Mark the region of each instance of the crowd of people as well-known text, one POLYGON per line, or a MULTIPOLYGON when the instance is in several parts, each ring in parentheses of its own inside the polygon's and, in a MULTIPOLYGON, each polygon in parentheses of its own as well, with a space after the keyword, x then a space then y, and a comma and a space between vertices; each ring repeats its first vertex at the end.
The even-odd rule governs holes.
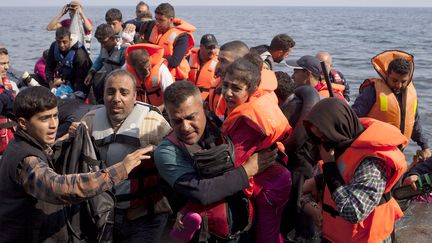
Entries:
POLYGON ((35 65, 34 74, 25 73, 21 79, 9 70, 9 54, 6 47, 0 47, 0 220, 0 242, 160 242, 168 226, 174 242, 394 242, 394 223, 404 215, 400 205, 392 196, 392 189, 403 184, 414 186, 420 175, 432 171, 432 160, 428 139, 422 127, 413 79, 414 57, 403 51, 387 49, 370 60, 378 76, 365 79, 353 104, 349 104, 353 92, 343 74, 334 68, 331 54, 325 51, 303 56, 297 60, 286 60, 295 47, 295 42, 288 34, 276 34, 270 43, 252 47, 238 39, 220 45, 215 35, 208 33, 200 37, 199 46, 193 35, 196 29, 192 24, 176 17, 174 7, 168 3, 161 3, 154 9, 154 18, 149 6, 143 2, 136 4, 136 18, 124 22, 120 9, 107 9, 104 22, 95 28, 78 0, 72 0, 48 23, 47 30, 55 31, 55 39, 35 65), (403 151, 411 139, 418 144, 420 162, 408 171, 403 151), (89 46, 94 28, 94 36, 100 44, 100 53, 94 61, 90 59, 89 46), (275 63, 285 62, 293 71, 292 75, 274 69, 275 63), (69 18, 61 20, 68 12, 69 18))

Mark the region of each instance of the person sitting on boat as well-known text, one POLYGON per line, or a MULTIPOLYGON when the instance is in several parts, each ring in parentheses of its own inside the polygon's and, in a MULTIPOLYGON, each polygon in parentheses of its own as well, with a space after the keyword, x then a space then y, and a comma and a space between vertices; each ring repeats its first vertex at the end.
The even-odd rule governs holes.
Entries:
MULTIPOLYGON (((408 140, 396 127, 384 122, 369 118, 358 118, 348 104, 336 98, 328 98, 320 101, 312 109, 303 122, 307 132, 314 144, 319 147, 321 158, 323 162, 321 174, 305 181, 303 188, 303 193, 317 192, 318 189, 324 189, 322 208, 322 237, 331 242, 390 242, 390 236, 394 229, 394 223, 404 215, 395 199, 391 195, 391 190, 405 172, 407 166, 404 155, 398 148, 407 144, 408 140)), ((320 210, 315 213, 320 214, 320 210)))
MULTIPOLYGON (((341 85, 345 86, 343 93, 344 98, 349 102, 350 100, 350 96, 349 98, 350 93, 350 89, 349 85, 344 76, 341 72, 333 68, 332 56, 331 56, 329 52, 323 51, 319 51, 316 55, 315 57, 320 61, 324 61, 326 68, 329 73, 330 82, 341 85)), ((323 76, 321 80, 324 80, 323 76)))
POLYGON ((7 76, 7 72, 9 69, 9 56, 8 51, 5 47, 0 47, 0 128, 0 157, 6 149, 8 142, 13 138, 15 129, 12 120, 9 118, 14 118, 13 111, 13 105, 15 96, 11 82, 7 76))
POLYGON ((90 51, 91 38, 91 34, 93 27, 92 20, 85 15, 83 8, 79 0, 72 0, 70 3, 65 5, 59 13, 59 14, 54 17, 50 22, 47 27, 47 31, 52 31, 56 30, 61 27, 70 28, 72 20, 75 16, 78 16, 82 22, 84 33, 84 42, 82 43, 86 48, 87 51, 90 51), (65 19, 60 22, 59 21, 64 15, 69 12, 69 18, 65 19))
POLYGON ((175 17, 175 11, 172 5, 168 3, 161 3, 155 10, 156 25, 152 28, 148 42, 150 43, 158 45, 164 48, 164 57, 168 63, 168 67, 174 79, 179 80, 187 79, 190 69, 189 63, 186 59, 194 45, 194 39, 192 34, 196 29, 194 26, 185 21, 175 17))
POLYGON ((136 28, 134 24, 127 24, 123 23, 123 18, 122 14, 120 10, 116 8, 111 8, 106 12, 105 16, 105 20, 107 24, 111 25, 115 32, 117 41, 123 45, 130 45, 134 44, 134 39, 136 32, 136 28))
POLYGON ((125 61, 125 51, 128 46, 120 45, 115 37, 116 34, 113 28, 109 25, 104 23, 98 26, 95 33, 95 37, 101 45, 100 55, 97 57, 89 71, 84 81, 84 83, 87 85, 93 84, 93 90, 96 102, 102 105, 103 101, 104 81, 107 74, 116 69, 120 69, 124 65, 125 61))
POLYGON ((83 45, 79 42, 73 43, 70 31, 64 27, 61 27, 56 30, 56 40, 51 44, 47 58, 45 71, 47 80, 51 88, 56 88, 62 85, 67 85, 74 91, 82 91, 86 96, 89 92, 89 86, 85 85, 84 81, 92 64, 91 60, 83 45))
MULTIPOLYGON (((164 94, 166 108, 173 130, 168 136, 164 138, 155 151, 155 160, 157 168, 160 174, 176 192, 188 200, 189 204, 188 210, 192 210, 192 205, 194 212, 208 211, 207 221, 201 221, 208 224, 209 242, 234 242, 245 237, 248 239, 247 235, 239 233, 248 229, 250 211, 249 206, 242 191, 249 186, 249 178, 263 171, 273 164, 276 156, 276 150, 263 150, 250 156, 241 166, 233 168, 235 153, 228 137, 222 136, 221 132, 210 116, 206 115, 199 89, 188 81, 178 81, 167 88, 164 94), (213 156, 208 160, 207 151, 213 151, 213 156), (224 236, 230 236, 230 239, 220 239, 224 236), (227 204, 238 206, 228 208, 227 204), (229 217, 235 213, 236 217, 229 217)), ((187 213, 181 211, 178 215, 174 230, 185 231, 180 235, 187 236, 186 241, 190 240, 198 226, 189 229, 191 223, 196 222, 196 217, 189 217, 187 213)), ((199 242, 199 230, 191 242, 199 242)))
POLYGON ((429 143, 422 127, 422 123, 418 111, 418 101, 415 87, 413 83, 414 63, 414 58, 411 54, 401 51, 385 51, 377 55, 371 59, 371 63, 378 74, 381 78, 370 78, 365 80, 361 86, 359 95, 352 106, 353 109, 359 117, 371 117, 391 124, 397 127, 408 138, 416 142, 421 148, 421 155, 422 159, 428 159, 431 155, 429 143))
MULTIPOLYGON (((303 56, 296 61, 292 60, 289 60, 286 62, 288 66, 294 69, 292 76, 292 78, 298 86, 305 85, 309 85, 315 88, 319 92, 320 97, 325 98, 329 97, 329 93, 327 85, 325 81, 320 80, 322 73, 321 65, 319 60, 315 57, 308 55, 303 56)), ((333 94, 334 92, 335 97, 345 100, 343 95, 344 85, 332 84, 333 94)))
POLYGON ((189 57, 190 70, 188 80, 195 84, 200 90, 202 95, 203 100, 206 100, 209 94, 210 89, 216 87, 216 81, 215 72, 218 61, 218 56, 219 50, 217 49, 218 43, 215 36, 212 34, 204 34, 201 38, 199 47, 193 48, 189 57))
POLYGON ((163 93, 167 87, 169 87, 174 81, 172 76, 165 64, 166 60, 162 57, 164 52, 163 48, 157 45, 146 43, 136 44, 128 47, 126 51, 126 70, 134 76, 136 80, 136 84, 137 100, 150 104, 159 108, 160 111, 164 111, 164 104, 163 93))
POLYGON ((260 55, 264 62, 265 68, 269 70, 274 70, 274 63, 279 63, 288 57, 295 45, 295 41, 291 37, 286 34, 278 34, 271 40, 270 46, 266 45, 261 45, 251 48, 251 51, 256 51, 260 55))

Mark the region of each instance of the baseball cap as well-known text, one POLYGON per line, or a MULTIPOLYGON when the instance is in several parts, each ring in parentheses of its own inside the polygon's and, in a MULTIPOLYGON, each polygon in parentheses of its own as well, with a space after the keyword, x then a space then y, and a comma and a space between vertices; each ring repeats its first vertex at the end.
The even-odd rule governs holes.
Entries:
POLYGON ((296 61, 292 60, 287 60, 286 63, 288 67, 295 69, 304 69, 310 71, 315 77, 319 78, 321 75, 322 71, 320 62, 316 57, 308 55, 302 57, 296 61))
POLYGON ((207 34, 203 35, 201 39, 200 44, 204 45, 204 47, 209 48, 207 47, 213 46, 217 46, 218 44, 218 43, 214 35, 212 34, 207 34))

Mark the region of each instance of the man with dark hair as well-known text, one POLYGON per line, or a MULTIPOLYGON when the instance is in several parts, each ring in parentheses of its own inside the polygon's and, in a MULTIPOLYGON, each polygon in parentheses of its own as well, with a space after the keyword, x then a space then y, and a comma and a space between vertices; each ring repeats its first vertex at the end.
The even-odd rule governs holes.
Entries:
POLYGON ((108 25, 111 25, 115 32, 116 33, 117 41, 122 43, 123 44, 133 44, 135 33, 136 35, 136 29, 135 25, 128 23, 130 24, 124 24, 123 21, 122 14, 120 10, 116 8, 111 8, 106 12, 105 16, 105 20, 108 25))
MULTIPOLYGON (((322 62, 323 60, 324 62, 327 70, 329 74, 330 82, 341 85, 345 86, 343 93, 344 98, 348 101, 350 101, 350 96, 349 98, 350 92, 350 88, 348 83, 343 74, 339 71, 333 68, 332 56, 331 56, 329 52, 323 51, 319 51, 316 55, 315 57, 322 62)), ((323 80, 325 78, 321 77, 322 81, 323 80)))
POLYGON ((51 146, 55 143, 58 120, 57 99, 47 88, 40 86, 25 89, 17 95, 14 105, 14 110, 18 125, 15 137, 9 145, 0 162, 0 228, 0 239, 5 242, 42 242, 46 241, 65 242, 69 241, 68 229, 62 205, 82 202, 103 192, 110 189, 115 185, 127 178, 130 171, 141 163, 141 160, 150 158, 146 154, 153 150, 152 146, 136 150, 121 158, 121 162, 100 171, 90 173, 63 175, 57 174, 54 170, 52 162, 52 151, 51 146))
MULTIPOLYGON (((56 30, 61 27, 65 27, 65 28, 69 29, 73 21, 71 20, 74 18, 79 18, 79 22, 82 22, 82 31, 85 32, 80 34, 84 35, 82 44, 85 46, 86 50, 90 52, 91 36, 93 25, 91 18, 87 18, 84 12, 79 0, 73 0, 68 4, 67 4, 62 8, 61 12, 52 19, 48 25, 46 30, 51 31, 56 30), (69 12, 69 18, 65 19, 60 22, 59 21, 64 15, 69 12)), ((73 34, 78 34, 77 32, 73 34)))
POLYGON ((164 110, 163 91, 174 82, 173 78, 167 67, 164 63, 163 56, 163 49, 159 46, 151 44, 136 44, 138 45, 130 46, 126 51, 128 57, 126 61, 126 69, 136 78, 137 84, 137 100, 150 104, 159 108, 160 112, 164 110))
MULTIPOLYGON (((205 176, 204 178, 190 155, 209 148, 210 144, 219 140, 221 136, 220 131, 215 126, 210 119, 206 117, 200 92, 198 88, 188 81, 178 81, 166 89, 164 96, 166 108, 173 128, 173 132, 165 138, 162 141, 155 151, 155 157, 156 165, 161 175, 176 192, 192 202, 203 206, 210 210, 210 205, 220 201, 230 196, 235 194, 248 186, 248 179, 264 170, 273 162, 270 160, 275 158, 274 151, 263 151, 258 154, 254 154, 240 167, 226 171, 216 176, 209 178, 205 176), (186 148, 187 152, 182 148, 186 148)), ((183 226, 183 215, 179 213, 177 221, 182 227, 189 227, 185 225, 183 226)), ((214 239, 218 239, 213 233, 210 226, 210 237, 214 239)), ((213 217, 218 215, 212 215, 208 214, 208 221, 212 222, 213 217)), ((244 220, 237 217, 232 221, 244 220)), ((224 225, 216 225, 216 227, 224 227, 224 225)), ((238 235, 234 238, 236 239, 241 236, 238 235)))
POLYGON ((431 157, 431 153, 428 141, 423 131, 420 118, 418 112, 418 103, 416 91, 413 84, 414 58, 411 54, 401 51, 384 51, 371 59, 371 63, 381 78, 371 78, 364 81, 360 88, 360 93, 352 106, 353 109, 359 117, 371 117, 391 124, 399 128, 406 137, 416 142, 421 148, 420 154, 423 160, 431 157))
POLYGON ((98 41, 101 45, 101 50, 99 55, 94 62, 87 75, 84 82, 87 85, 93 84, 93 90, 95 97, 97 103, 102 104, 103 102, 103 97, 104 83, 106 75, 112 71, 120 68, 124 65, 125 61, 125 54, 126 46, 118 43, 115 37, 116 34, 114 30, 110 25, 106 24, 101 24, 96 28, 95 36, 98 41))
MULTIPOLYGON (((92 111, 85 115, 82 120, 87 126, 90 133, 95 140, 95 144, 102 159, 110 165, 116 164, 119 159, 138 148, 152 145, 156 146, 171 129, 168 123, 160 113, 158 109, 150 105, 136 101, 136 82, 134 76, 125 70, 117 69, 108 74, 105 84, 104 97, 104 107, 92 111)), ((115 221, 114 242, 159 242, 171 210, 170 206, 162 190, 159 176, 152 159, 133 171, 135 172, 127 180, 114 187, 117 200, 115 212, 115 221)))
POLYGON ((263 60, 265 65, 266 65, 266 69, 273 70, 274 68, 274 62, 279 63, 288 57, 295 45, 295 41, 289 36, 285 34, 277 34, 272 40, 270 46, 266 45, 262 45, 251 48, 251 50, 256 51, 260 55, 263 60))
POLYGON ((51 44, 47 58, 45 72, 47 81, 51 88, 56 88, 63 84, 68 85, 75 91, 81 91, 87 95, 89 91, 89 86, 85 85, 84 81, 92 64, 91 60, 83 45, 79 42, 73 43, 71 37, 70 31, 63 27, 61 27, 56 30, 56 41, 51 44))
POLYGON ((275 74, 278 82, 278 86, 276 90, 274 91, 278 98, 279 102, 279 106, 282 106, 287 100, 290 96, 294 94, 294 91, 296 86, 294 82, 288 74, 288 73, 280 71, 276 71, 275 74))
POLYGON ((200 44, 199 48, 193 48, 189 57, 189 63, 191 68, 189 74, 188 80, 195 84, 201 91, 203 100, 205 100, 208 96, 210 88, 215 87, 215 72, 217 63, 218 55, 219 50, 217 49, 218 43, 214 35, 212 34, 206 34, 201 37, 200 44))
POLYGON ((195 27, 183 20, 175 18, 175 12, 173 6, 168 3, 161 3, 155 10, 155 15, 156 23, 151 30, 148 42, 158 45, 164 48, 164 57, 168 62, 168 67, 173 76, 174 79, 179 80, 187 79, 190 68, 188 61, 186 59, 194 45, 194 39, 192 34, 196 29, 195 27))

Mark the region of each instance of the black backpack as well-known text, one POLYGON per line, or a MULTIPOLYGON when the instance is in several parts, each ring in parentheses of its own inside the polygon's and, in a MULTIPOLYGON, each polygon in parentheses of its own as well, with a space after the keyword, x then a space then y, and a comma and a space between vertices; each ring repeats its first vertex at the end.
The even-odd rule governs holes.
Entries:
MULTIPOLYGON (((116 201, 113 192, 109 190, 78 204, 68 205, 63 206, 69 232, 73 242, 113 242, 114 214, 114 210, 116 201)), ((56 151, 54 166, 57 172, 64 174, 68 174, 94 172, 106 167, 104 161, 98 160, 99 157, 92 140, 85 126, 80 124, 77 129, 76 136, 65 141, 58 145, 60 149, 56 151)))

